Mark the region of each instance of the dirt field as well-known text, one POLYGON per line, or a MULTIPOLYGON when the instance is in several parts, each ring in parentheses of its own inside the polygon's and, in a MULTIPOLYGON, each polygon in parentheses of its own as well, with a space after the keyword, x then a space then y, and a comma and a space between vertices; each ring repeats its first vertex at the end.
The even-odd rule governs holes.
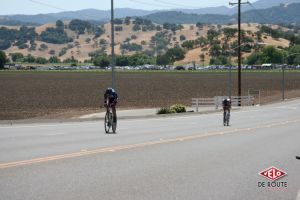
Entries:
MULTIPOLYGON (((103 93, 106 87, 110 86, 111 82, 111 74, 108 72, 0 72, 0 120, 20 119, 37 117, 48 118, 67 117, 96 112, 103 110, 103 93)), ((191 73, 187 72, 119 72, 116 74, 117 84, 117 90, 120 96, 118 105, 119 109, 156 107, 167 106, 177 103, 181 103, 190 106, 191 98, 196 97, 211 97, 219 95, 222 96, 228 94, 228 73, 222 72, 195 72, 191 73)), ((242 87, 243 95, 246 95, 249 88, 262 90, 262 103, 281 100, 281 73, 277 72, 266 73, 258 72, 243 72, 242 77, 242 87)), ((300 97, 300 72, 290 72, 286 74, 286 98, 300 97)), ((237 95, 237 73, 233 73, 233 95, 237 95)))

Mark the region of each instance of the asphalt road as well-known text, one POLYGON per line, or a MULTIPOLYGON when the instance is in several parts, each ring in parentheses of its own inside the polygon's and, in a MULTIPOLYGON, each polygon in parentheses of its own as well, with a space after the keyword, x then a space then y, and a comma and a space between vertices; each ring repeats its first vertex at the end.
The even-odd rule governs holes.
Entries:
POLYGON ((172 117, 123 120, 118 120, 118 134, 104 134, 103 121, 68 123, 31 124, 21 124, 10 126, 0 126, 0 199, 7 200, 51 200, 55 199, 74 200, 111 200, 140 200, 144 199, 181 200, 197 199, 214 200, 263 200, 268 199, 277 200, 300 200, 300 161, 294 157, 300 154, 300 99, 266 106, 245 108, 231 113, 231 126, 227 127, 222 126, 222 113, 216 113, 201 115, 189 115, 172 117), (274 183, 258 174, 258 173, 272 166, 277 167, 288 174, 274 183), (268 184, 277 185, 269 188, 268 184), (259 187, 264 183, 266 187, 259 187))

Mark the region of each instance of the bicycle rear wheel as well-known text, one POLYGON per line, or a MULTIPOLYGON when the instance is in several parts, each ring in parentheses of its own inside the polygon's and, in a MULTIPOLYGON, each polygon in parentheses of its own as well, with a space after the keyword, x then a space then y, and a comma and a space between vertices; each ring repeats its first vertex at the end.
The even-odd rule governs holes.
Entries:
POLYGON ((109 132, 111 126, 110 122, 111 124, 110 119, 111 118, 110 115, 111 115, 110 112, 106 112, 104 123, 105 131, 106 133, 110 133, 109 132))
POLYGON ((223 115, 223 125, 225 126, 229 126, 229 121, 230 115, 228 110, 226 110, 223 115))
POLYGON ((226 116, 226 123, 228 127, 229 125, 230 115, 229 111, 227 111, 226 116))
POLYGON ((117 117, 115 123, 113 119, 114 117, 112 114, 112 130, 114 134, 116 132, 117 124, 117 117))

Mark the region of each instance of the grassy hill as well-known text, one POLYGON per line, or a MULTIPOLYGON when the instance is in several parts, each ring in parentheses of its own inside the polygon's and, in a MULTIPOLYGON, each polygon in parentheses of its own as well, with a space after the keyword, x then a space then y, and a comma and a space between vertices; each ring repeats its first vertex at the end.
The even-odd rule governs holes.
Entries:
MULTIPOLYGON (((237 25, 226 26, 216 25, 183 24, 182 26, 174 25, 158 25, 148 21, 144 21, 139 25, 142 30, 134 30, 136 24, 133 23, 133 18, 126 23, 116 24, 116 29, 120 31, 115 31, 115 49, 117 54, 131 55, 137 52, 144 52, 149 55, 153 56, 164 53, 166 49, 178 46, 182 47, 188 41, 193 41, 208 40, 208 31, 218 32, 218 36, 213 39, 213 42, 217 43, 221 46, 228 45, 233 45, 237 38, 235 32, 230 38, 225 38, 224 29, 229 28, 235 30, 237 25)), ((110 44, 111 42, 111 26, 108 22, 101 27, 104 31, 99 37, 95 37, 95 32, 85 29, 83 33, 79 34, 77 30, 70 30, 70 21, 64 21, 64 31, 68 37, 72 39, 72 42, 57 44, 41 41, 41 34, 50 28, 55 29, 56 24, 45 24, 35 28, 36 36, 34 41, 26 41, 28 48, 20 48, 13 43, 10 48, 4 49, 7 55, 18 52, 26 55, 30 54, 36 57, 42 57, 48 59, 53 56, 57 56, 62 61, 72 57, 82 62, 91 59, 91 54, 97 52, 110 54, 111 50, 110 44), (32 42, 37 47, 34 49, 30 48, 32 42)), ((184 47, 187 51, 184 59, 175 63, 177 65, 190 63, 194 62, 199 63, 203 63, 200 59, 200 54, 204 54, 204 64, 208 64, 211 57, 212 44, 202 44, 198 43, 190 47, 184 47)), ((273 45, 277 47, 284 48, 289 46, 289 41, 282 38, 273 38, 266 33, 262 33, 260 43, 265 43, 265 45, 273 45)), ((257 24, 241 24, 244 31, 244 36, 256 43, 257 39, 256 32, 260 30, 261 25, 257 24)), ((1 27, 8 30, 17 29, 21 27, 8 27, 1 27)), ((244 58, 252 52, 244 52, 243 54, 244 58)), ((233 60, 237 59, 233 56, 233 60)))

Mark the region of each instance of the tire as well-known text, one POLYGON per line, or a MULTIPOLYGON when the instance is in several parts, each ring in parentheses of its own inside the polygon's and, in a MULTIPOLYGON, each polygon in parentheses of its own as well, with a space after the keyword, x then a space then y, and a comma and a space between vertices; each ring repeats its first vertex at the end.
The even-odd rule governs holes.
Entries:
POLYGON ((113 133, 116 133, 117 123, 117 118, 115 123, 114 121, 113 123, 113 118, 114 118, 112 113, 111 118, 112 116, 111 122, 112 120, 112 129, 113 133))
POLYGON ((229 121, 230 115, 228 111, 226 110, 223 117, 223 125, 225 126, 229 126, 229 121))
POLYGON ((108 134, 111 126, 110 123, 110 112, 106 112, 104 124, 106 134, 107 132, 108 134))
POLYGON ((226 120, 227 126, 229 126, 230 114, 228 111, 227 114, 226 120))

